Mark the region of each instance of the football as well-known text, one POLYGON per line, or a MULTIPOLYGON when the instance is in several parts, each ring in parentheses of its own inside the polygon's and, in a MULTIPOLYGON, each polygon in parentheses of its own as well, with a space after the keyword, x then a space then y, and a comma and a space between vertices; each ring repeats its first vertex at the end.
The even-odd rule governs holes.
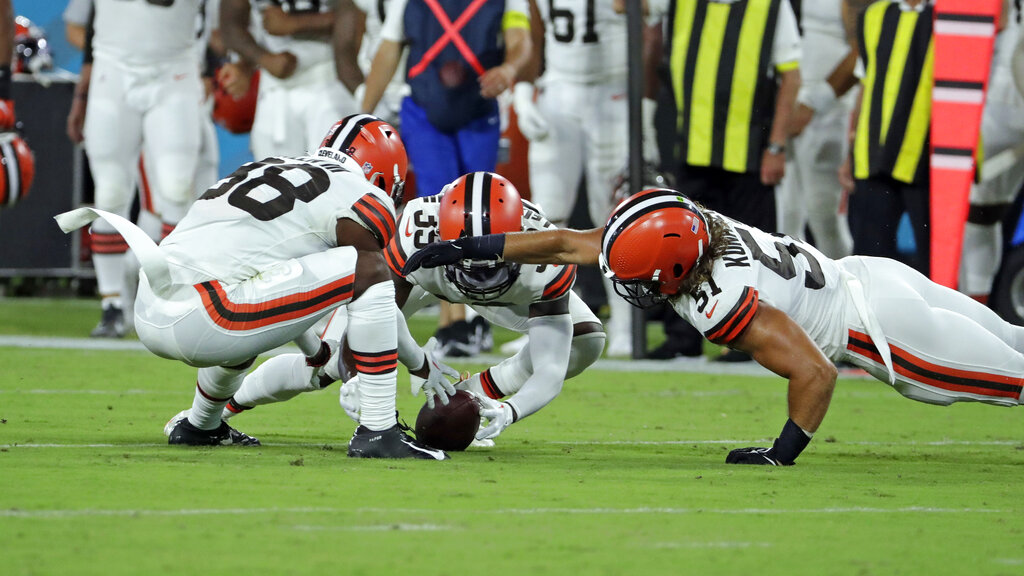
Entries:
POLYGON ((474 439, 480 425, 480 406, 473 395, 463 390, 457 390, 454 396, 449 397, 449 403, 445 406, 439 399, 435 399, 435 406, 432 410, 427 404, 423 405, 416 419, 415 432, 417 440, 433 448, 449 451, 461 451, 466 449, 474 439))

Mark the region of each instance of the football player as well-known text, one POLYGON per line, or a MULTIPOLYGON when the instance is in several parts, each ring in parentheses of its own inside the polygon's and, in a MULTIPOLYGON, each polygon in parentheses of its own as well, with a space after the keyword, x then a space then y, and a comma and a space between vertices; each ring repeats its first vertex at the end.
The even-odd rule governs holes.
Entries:
POLYGON ((251 133, 251 148, 255 158, 277 155, 299 155, 315 147, 321 135, 340 117, 356 112, 359 107, 352 94, 364 78, 356 62, 359 36, 356 28, 360 15, 351 0, 225 0, 221 0, 220 29, 225 48, 241 56, 241 62, 225 66, 220 76, 234 96, 241 97, 249 86, 247 81, 235 83, 229 79, 243 77, 253 68, 258 67, 265 72, 260 76, 258 101, 251 133), (252 11, 260 20, 263 33, 257 41, 248 28, 252 11))
POLYGON ((447 454, 418 445, 397 426, 395 407, 397 353, 394 287, 381 251, 395 232, 395 202, 401 199, 407 165, 404 147, 393 127, 369 115, 355 115, 335 123, 314 156, 294 158, 276 157, 246 164, 206 192, 159 247, 129 221, 98 209, 84 208, 57 216, 62 228, 68 232, 101 217, 113 225, 132 247, 143 268, 135 310, 135 326, 140 339, 153 353, 199 367, 195 397, 188 416, 176 422, 169 436, 169 444, 200 445, 258 445, 259 441, 232 428, 220 418, 224 406, 240 385, 256 355, 294 340, 304 353, 293 360, 287 371, 316 382, 337 342, 317 339, 309 328, 340 306, 347 306, 355 369, 363 386, 363 404, 359 424, 349 444, 350 457, 445 459, 447 454))
MULTIPOLYGON (((480 398, 488 425, 477 432, 478 441, 491 440, 512 424, 540 410, 559 395, 564 381, 577 375, 599 358, 606 338, 599 320, 572 290, 576 266, 507 264, 493 260, 468 262, 402 275, 401 270, 408 257, 438 239, 451 239, 492 233, 547 230, 554 227, 533 204, 522 200, 511 182, 494 173, 479 172, 462 176, 437 195, 415 199, 404 208, 396 233, 384 253, 395 277, 396 300, 402 311, 398 324, 398 358, 413 370, 413 394, 423 390, 431 407, 436 394, 445 405, 456 388, 468 390, 480 398), (433 357, 433 341, 421 349, 409 332, 403 318, 438 300, 470 305, 490 322, 530 336, 529 345, 501 363, 451 386, 440 374, 459 375, 433 357)), ((226 408, 225 417, 254 406, 287 399, 302 391, 319 389, 295 378, 290 382, 263 374, 263 367, 278 361, 278 356, 267 361, 250 376, 226 408)), ((358 418, 366 398, 360 374, 343 385, 341 404, 353 418, 358 418)))
MULTIPOLYGON (((195 27, 201 0, 179 0, 173 3, 153 3, 140 0, 94 0, 94 33, 87 44, 86 56, 67 126, 73 141, 85 141, 95 185, 95 207, 126 218, 131 205, 140 151, 145 153, 150 184, 161 198, 159 205, 163 222, 171 227, 181 219, 192 200, 194 176, 199 159, 201 103, 204 97, 197 54, 195 27)), ((90 335, 98 337, 120 337, 125 334, 123 304, 125 256, 128 246, 110 223, 100 219, 92 229, 93 260, 103 311, 101 321, 90 335)))
MULTIPOLYGON (((533 2, 540 18, 532 19, 534 40, 543 49, 534 51, 538 58, 543 53, 545 72, 535 85, 523 81, 516 84, 513 93, 519 129, 530 141, 529 153, 530 183, 532 198, 557 226, 565 226, 576 202, 581 177, 586 176, 589 216, 595 225, 603 223, 610 212, 615 180, 628 154, 626 134, 628 126, 627 87, 627 32, 625 15, 614 12, 612 0, 559 0, 533 2)), ((608 355, 627 356, 632 353, 631 310, 627 303, 615 295, 610 282, 605 281, 610 310, 608 355)), ((653 101, 644 102, 649 117, 653 110, 653 101)))
POLYGON ((829 406, 837 372, 833 362, 845 361, 860 367, 911 399, 944 406, 959 401, 975 401, 1001 406, 1019 405, 1024 380, 1024 329, 1001 320, 994 312, 963 294, 936 284, 909 267, 887 258, 852 256, 837 261, 828 258, 808 244, 787 236, 769 234, 698 206, 675 190, 649 189, 625 201, 615 209, 605 227, 584 231, 562 230, 462 238, 425 247, 407 260, 404 272, 411 275, 421 266, 450 265, 464 259, 533 263, 600 265, 619 293, 634 305, 644 307, 666 301, 711 341, 747 352, 759 363, 788 380, 789 418, 772 446, 731 450, 726 463, 792 465, 820 424, 829 406))

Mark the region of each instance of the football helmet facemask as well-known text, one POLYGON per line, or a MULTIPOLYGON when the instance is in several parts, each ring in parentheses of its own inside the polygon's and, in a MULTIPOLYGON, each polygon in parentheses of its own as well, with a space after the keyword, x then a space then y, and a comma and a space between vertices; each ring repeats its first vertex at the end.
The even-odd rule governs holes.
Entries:
MULTIPOLYGON (((441 240, 455 240, 462 237, 521 231, 524 209, 520 195, 512 183, 498 174, 487 172, 476 172, 462 176, 445 187, 442 192, 439 220, 439 234, 441 240)), ((478 301, 488 301, 497 299, 509 289, 519 277, 520 264, 488 260, 470 260, 445 266, 445 276, 460 292, 478 301)))
POLYGON ((18 73, 33 74, 53 67, 53 58, 43 29, 33 24, 29 19, 22 16, 16 16, 15 22, 13 72, 18 73))
POLYGON ((374 116, 365 114, 355 114, 347 117, 338 122, 330 129, 316 153, 317 157, 330 159, 344 163, 347 157, 356 162, 370 183, 385 191, 394 201, 396 207, 401 205, 408 166, 408 160, 405 149, 396 129, 388 123, 374 116))
POLYGON ((602 272, 612 280, 616 292, 634 306, 645 308, 664 301, 678 293, 684 278, 692 270, 709 246, 711 241, 705 216, 695 204, 679 192, 669 189, 649 189, 629 198, 617 206, 610 216, 602 237, 602 248, 599 260, 602 272))

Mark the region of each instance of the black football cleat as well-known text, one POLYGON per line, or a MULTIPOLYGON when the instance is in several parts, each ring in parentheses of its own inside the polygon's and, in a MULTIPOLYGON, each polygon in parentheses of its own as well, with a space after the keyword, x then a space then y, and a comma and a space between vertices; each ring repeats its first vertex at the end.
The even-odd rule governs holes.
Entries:
POLYGON ((121 307, 113 306, 109 306, 103 309, 101 319, 95 328, 90 333, 90 337, 97 338, 124 338, 126 331, 124 313, 121 307))
POLYGON ((223 420, 218 428, 211 430, 205 430, 199 429, 192 425, 187 418, 183 418, 174 426, 168 437, 168 444, 173 445, 204 446, 224 446, 228 445, 249 446, 261 446, 260 441, 231 427, 223 420))
POLYGON ((387 458, 391 459, 406 458, 444 460, 450 458, 444 451, 433 449, 419 443, 407 435, 397 423, 394 427, 381 431, 372 431, 361 425, 357 427, 349 444, 348 456, 356 458, 387 458))

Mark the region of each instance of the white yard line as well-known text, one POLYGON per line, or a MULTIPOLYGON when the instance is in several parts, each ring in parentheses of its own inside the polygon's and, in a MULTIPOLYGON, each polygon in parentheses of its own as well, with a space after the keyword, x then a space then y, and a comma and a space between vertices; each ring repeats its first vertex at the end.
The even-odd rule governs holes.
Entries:
MULTIPOLYGON (((674 446, 697 445, 754 445, 770 443, 773 439, 762 438, 758 439, 702 439, 651 441, 637 440, 614 440, 598 441, 576 440, 553 440, 538 443, 543 444, 569 446, 674 446)), ((931 441, 907 441, 891 442, 869 441, 836 441, 835 445, 870 446, 925 446, 930 447, 953 446, 1021 446, 1024 442, 1016 440, 971 441, 965 440, 942 439, 931 441)), ((86 448, 114 448, 119 449, 165 447, 165 443, 10 443, 0 445, 0 449, 35 448, 79 449, 86 448)), ((263 442, 261 447, 307 449, 320 449, 345 450, 347 446, 343 444, 321 443, 273 443, 263 442)), ((480 450, 470 450, 474 452, 492 452, 494 447, 480 450)), ((230 448, 249 450, 253 448, 230 448)))
POLYGON ((705 515, 709 514, 726 515, 798 515, 869 514, 1020 514, 1019 510, 984 508, 952 508, 911 506, 891 508, 871 507, 835 507, 786 509, 772 508, 689 508, 655 507, 617 508, 604 507, 586 508, 502 508, 476 509, 386 508, 288 507, 158 509, 72 509, 32 510, 14 509, 0 510, 0 518, 61 519, 80 517, 181 517, 206 515, 215 516, 234 516, 290 513, 295 514, 397 514, 402 515, 417 514, 437 516, 446 514, 535 515, 705 515))

